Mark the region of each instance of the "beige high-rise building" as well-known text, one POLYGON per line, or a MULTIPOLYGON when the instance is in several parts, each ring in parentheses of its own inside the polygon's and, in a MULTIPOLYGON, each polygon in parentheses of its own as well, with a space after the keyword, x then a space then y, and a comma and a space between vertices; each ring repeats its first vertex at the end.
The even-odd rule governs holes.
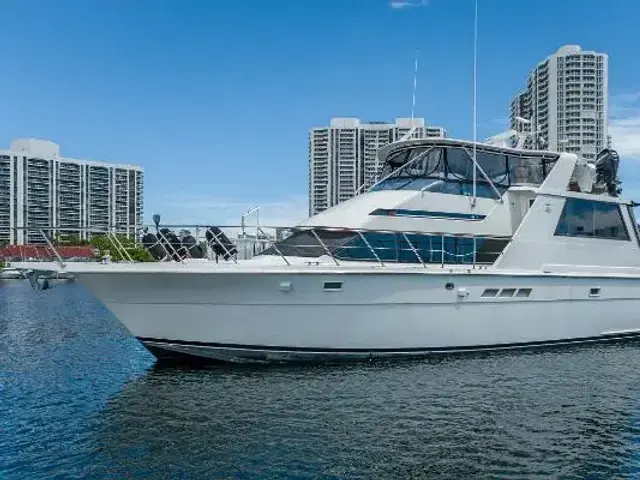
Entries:
POLYGON ((0 150, 0 243, 18 244, 39 243, 45 241, 37 229, 43 229, 49 234, 72 235, 82 238, 88 237, 82 228, 101 228, 112 227, 116 231, 133 235, 142 224, 143 210, 143 168, 134 165, 112 164, 95 161, 70 159, 59 156, 59 145, 49 141, 33 139, 19 139, 12 141, 9 150, 0 150))
POLYGON ((394 123, 380 122, 363 123, 357 118, 332 118, 328 127, 311 128, 309 135, 309 215, 313 215, 350 198, 360 189, 371 185, 382 166, 378 164, 377 150, 391 142, 399 140, 414 127, 412 138, 446 138, 446 132, 442 127, 428 126, 422 118, 397 118, 394 123))
POLYGON ((594 160, 597 154, 608 145, 608 55, 592 51, 584 51, 578 45, 566 45, 537 65, 528 76, 526 89, 513 98, 510 108, 510 127, 515 130, 539 132, 536 142, 528 141, 527 147, 575 153, 588 160, 594 160))

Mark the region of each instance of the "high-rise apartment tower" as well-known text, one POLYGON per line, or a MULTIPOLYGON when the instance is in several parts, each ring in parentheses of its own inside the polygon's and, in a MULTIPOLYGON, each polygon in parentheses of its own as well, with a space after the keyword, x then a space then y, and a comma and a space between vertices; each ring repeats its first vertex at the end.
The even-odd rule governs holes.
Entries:
POLYGON ((41 243, 44 237, 37 231, 42 228, 49 235, 72 235, 84 239, 89 235, 80 228, 110 228, 114 231, 133 235, 142 224, 143 208, 143 169, 139 166, 115 164, 59 157, 59 145, 49 141, 33 139, 20 139, 12 141, 9 150, 0 150, 0 243, 18 244, 41 243))
POLYGON ((350 198, 360 189, 371 185, 382 167, 378 163, 377 150, 383 146, 400 139, 414 128, 411 138, 444 138, 447 132, 441 127, 427 126, 422 118, 397 118, 395 123, 379 122, 362 123, 358 118, 332 118, 329 127, 311 128, 309 136, 309 214, 313 215, 350 198))
POLYGON ((590 51, 583 51, 578 45, 568 45, 562 47, 554 54, 542 61, 533 69, 528 78, 526 89, 512 99, 510 111, 510 128, 519 131, 539 132, 534 141, 528 141, 527 147, 575 153, 588 160, 594 160, 597 154, 608 145, 607 137, 608 99, 608 58, 607 54, 590 51))

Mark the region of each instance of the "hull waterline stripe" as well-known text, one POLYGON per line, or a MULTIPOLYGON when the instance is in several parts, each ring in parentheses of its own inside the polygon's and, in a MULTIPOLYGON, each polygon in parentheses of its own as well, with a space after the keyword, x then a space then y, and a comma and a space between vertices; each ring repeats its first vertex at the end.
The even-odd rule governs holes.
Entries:
POLYGON ((606 334, 588 337, 578 337, 569 339, 491 344, 468 346, 434 347, 388 348, 326 348, 304 347, 273 346, 269 345, 260 346, 256 345, 234 344, 210 342, 204 342, 160 339, 145 337, 136 337, 139 341, 152 343, 159 347, 164 344, 168 346, 175 345, 192 347, 262 351, 294 352, 343 354, 382 353, 393 354, 429 352, 454 352, 509 349, 559 345, 600 342, 636 338, 640 338, 640 331, 606 334))

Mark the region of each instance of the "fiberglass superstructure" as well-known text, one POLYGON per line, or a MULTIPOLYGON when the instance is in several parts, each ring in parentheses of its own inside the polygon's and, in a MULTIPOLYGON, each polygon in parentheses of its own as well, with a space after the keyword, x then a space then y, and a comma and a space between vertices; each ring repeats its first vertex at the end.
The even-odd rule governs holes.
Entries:
MULTIPOLYGON (((542 234, 545 217, 531 211, 537 198, 545 202, 544 208, 560 225, 544 238, 534 235, 537 243, 562 243, 563 229, 567 230, 565 237, 588 237, 586 226, 581 227, 583 234, 570 234, 568 222, 576 223, 575 209, 593 210, 589 217, 600 222, 593 235, 601 239, 616 239, 635 228, 633 213, 612 188, 617 167, 617 157, 612 168, 607 156, 602 156, 598 165, 580 161, 574 154, 527 150, 445 139, 398 141, 381 149, 379 155, 381 170, 378 179, 368 191, 316 215, 300 225, 292 235, 264 253, 301 258, 330 256, 343 261, 373 261, 377 262, 504 265, 512 263, 503 254, 523 224, 538 225, 542 234), (567 196, 566 211, 557 202, 567 196)), ((529 253, 540 257, 540 264, 555 259, 533 247, 529 253)), ((519 238, 524 243, 531 243, 525 238, 519 238)))
MULTIPOLYGON (((510 199, 528 195, 514 193, 519 186, 521 193, 539 187, 547 177, 559 158, 558 154, 476 145, 477 166, 474 179, 473 144, 461 141, 440 139, 436 140, 414 140, 395 143, 383 148, 379 153, 381 168, 379 179, 368 191, 311 218, 299 227, 314 227, 313 231, 299 230, 277 245, 283 255, 309 257, 320 256, 327 251, 319 245, 320 240, 334 256, 341 260, 382 261, 404 263, 445 263, 450 264, 493 263, 513 234, 521 216, 515 216, 507 204, 510 199), (340 231, 341 228, 366 230, 360 236, 352 231, 340 231), (317 248, 307 248, 315 242, 317 248), (509 188, 514 192, 508 196, 509 188)), ((276 248, 264 253, 277 254, 276 248)))

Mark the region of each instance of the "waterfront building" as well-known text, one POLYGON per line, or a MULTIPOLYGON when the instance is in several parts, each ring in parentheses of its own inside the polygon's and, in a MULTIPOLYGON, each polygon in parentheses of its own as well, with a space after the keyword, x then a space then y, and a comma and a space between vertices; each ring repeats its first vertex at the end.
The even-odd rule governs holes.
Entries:
POLYGON ((0 243, 16 244, 41 243, 43 239, 38 229, 47 230, 49 235, 70 236, 86 239, 89 235, 80 228, 102 228, 111 227, 115 231, 126 234, 135 234, 137 228, 142 225, 143 209, 143 169, 137 166, 67 158, 61 157, 58 144, 45 140, 25 138, 12 141, 8 150, 0 150, 0 243))
POLYGON ((372 184, 380 170, 377 154, 378 149, 401 138, 411 132, 411 138, 446 138, 445 128, 426 125, 423 118, 397 118, 394 123, 382 122, 363 123, 357 118, 332 118, 328 127, 311 128, 309 135, 309 215, 313 215, 353 197, 359 189, 364 189, 372 184))
POLYGON ((539 63, 529 74, 525 90, 514 97, 510 106, 510 128, 519 131, 539 132, 527 142, 527 147, 575 153, 588 160, 595 160, 597 154, 608 145, 608 54, 591 51, 584 51, 578 45, 566 45, 539 63))

